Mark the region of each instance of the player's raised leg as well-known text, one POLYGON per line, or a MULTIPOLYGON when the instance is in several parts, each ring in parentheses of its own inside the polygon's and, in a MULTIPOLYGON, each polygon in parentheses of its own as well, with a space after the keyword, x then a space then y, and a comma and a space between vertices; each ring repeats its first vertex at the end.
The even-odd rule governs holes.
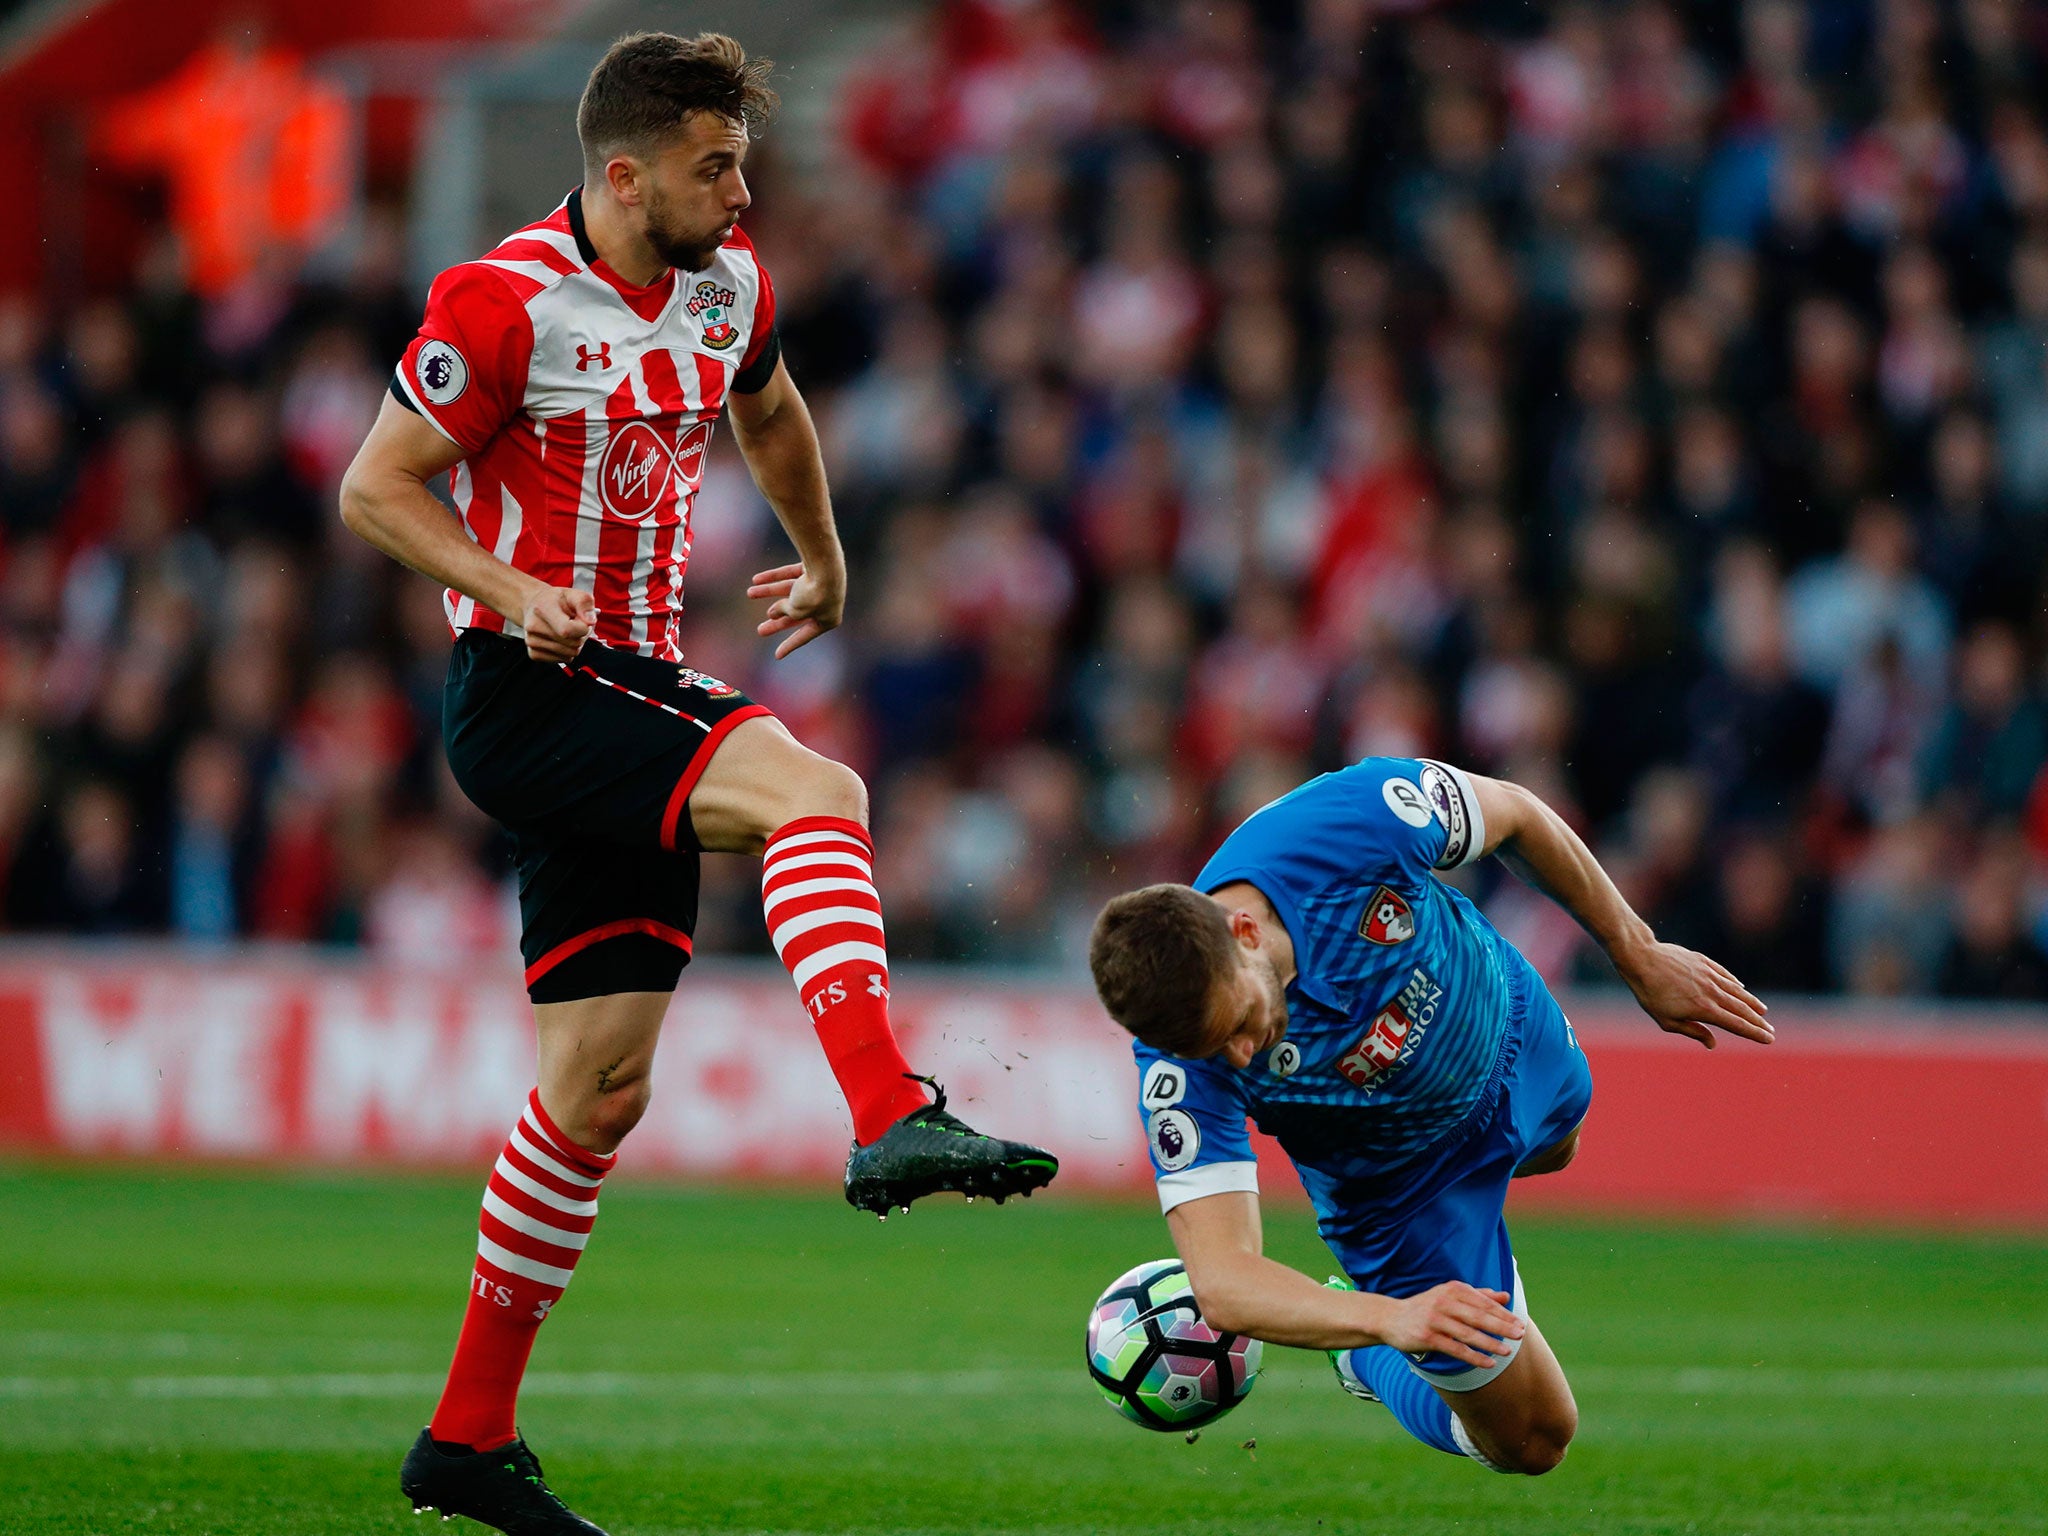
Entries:
POLYGON ((1542 1474, 1560 1463, 1577 1425, 1576 1406, 1560 1365, 1531 1317, 1500 1213, 1507 1179, 1561 1171, 1575 1156, 1591 1097, 1591 1075, 1568 1022, 1540 978, 1519 954, 1503 953, 1503 962, 1525 1000, 1513 1032, 1520 1038, 1507 1080, 1509 1106, 1494 1124, 1501 1143, 1486 1155, 1474 1145, 1473 1166, 1413 1208, 1394 1269, 1405 1292, 1420 1275, 1509 1276, 1508 1308, 1523 1327, 1520 1337, 1501 1340, 1510 1352, 1502 1362, 1477 1369, 1437 1355, 1417 1366, 1397 1350, 1380 1345, 1331 1354, 1341 1381, 1357 1395, 1362 1384, 1419 1440, 1442 1451, 1465 1455, 1496 1471, 1542 1474))
POLYGON ((946 1111, 943 1089, 931 1103, 898 1046, 889 1018, 889 967, 864 787, 854 771, 804 747, 772 716, 741 722, 723 741, 688 797, 696 840, 707 850, 762 854, 764 914, 773 945, 792 978, 854 1117, 855 1136, 844 1179, 848 1202, 879 1214, 942 1189, 1003 1199, 1039 1189, 1057 1173, 1057 1160, 1041 1148, 981 1135, 946 1111))
POLYGON ((1564 1372, 1538 1326, 1527 1319, 1518 1355, 1503 1368, 1497 1378, 1467 1393, 1435 1389, 1454 1417, 1453 1432, 1461 1451, 1495 1471, 1539 1475, 1554 1469, 1562 1460, 1579 1424, 1576 1403, 1564 1372))
POLYGON ((1434 1387, 1410 1367, 1408 1357, 1388 1345, 1330 1352, 1341 1383, 1352 1395, 1383 1404, 1417 1441, 1449 1454, 1466 1456, 1495 1471, 1539 1475, 1560 1464, 1577 1427, 1577 1407, 1559 1363, 1533 1322, 1526 1322, 1518 1353, 1494 1381, 1465 1394, 1434 1387))
MULTIPOLYGON (((1508 1306, 1523 1327, 1520 1336, 1501 1341, 1513 1353, 1502 1366, 1444 1374, 1416 1370, 1409 1355, 1387 1344, 1327 1351, 1340 1383, 1352 1396, 1384 1405, 1415 1440, 1448 1454, 1466 1456, 1493 1470, 1541 1475, 1558 1465, 1577 1427, 1577 1410, 1562 1369, 1528 1313, 1518 1278, 1508 1306)), ((1334 1276, 1326 1285, 1334 1290, 1356 1290, 1349 1280, 1334 1276)))
POLYGON ((874 885, 865 789, 855 772, 800 745, 778 720, 762 718, 740 724, 719 748, 688 800, 697 839, 706 850, 763 856, 763 907, 776 950, 791 974, 853 1116, 856 1142, 874 1142, 895 1122, 930 1102, 899 1049, 887 1017, 888 964, 880 902, 874 885))

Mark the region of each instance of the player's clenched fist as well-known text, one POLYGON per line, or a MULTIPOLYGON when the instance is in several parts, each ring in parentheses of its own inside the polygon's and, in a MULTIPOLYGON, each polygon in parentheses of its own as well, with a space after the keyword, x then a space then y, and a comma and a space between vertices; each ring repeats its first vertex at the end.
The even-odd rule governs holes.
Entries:
POLYGON ((529 656, 534 660, 561 663, 574 659, 593 629, 596 617, 592 594, 574 588, 542 587, 529 598, 521 617, 529 656))
POLYGON ((1399 1302, 1383 1341, 1408 1354, 1439 1351, 1472 1366, 1492 1367, 1526 1331, 1523 1322, 1507 1309, 1509 1295, 1499 1291, 1478 1289, 1463 1282, 1447 1282, 1399 1302))

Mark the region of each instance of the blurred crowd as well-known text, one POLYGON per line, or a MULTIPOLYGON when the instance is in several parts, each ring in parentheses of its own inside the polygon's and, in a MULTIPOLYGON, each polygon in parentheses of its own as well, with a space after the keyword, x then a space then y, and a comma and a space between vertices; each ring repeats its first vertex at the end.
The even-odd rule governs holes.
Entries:
MULTIPOLYGON (((1383 0, 948 0, 848 78, 828 172, 802 177, 763 140, 747 224, 775 279, 787 358, 820 423, 854 580, 846 628, 777 664, 755 637, 744 582, 785 546, 726 437, 698 501, 685 645, 692 666, 739 683, 869 778, 893 952, 900 956, 1075 967, 1096 905, 1114 889, 1188 876, 1234 821, 1311 774, 1368 754, 1434 755, 1532 786, 1583 832, 1662 936, 1712 950, 1756 989, 2015 999, 2048 994, 2048 12, 2017 0, 1406 5, 1383 0)), ((168 235, 145 250, 128 290, 57 310, 25 294, 0 299, 0 898, 8 929, 354 943, 439 965, 509 948, 504 848, 447 777, 437 738, 445 634, 436 593, 342 532, 333 493, 419 313, 396 218, 372 209, 339 276, 262 268, 202 303, 168 235)), ((1486 867, 1467 889, 1555 980, 1601 974, 1569 918, 1486 867)), ((710 859, 698 951, 765 949, 753 870, 710 859)))

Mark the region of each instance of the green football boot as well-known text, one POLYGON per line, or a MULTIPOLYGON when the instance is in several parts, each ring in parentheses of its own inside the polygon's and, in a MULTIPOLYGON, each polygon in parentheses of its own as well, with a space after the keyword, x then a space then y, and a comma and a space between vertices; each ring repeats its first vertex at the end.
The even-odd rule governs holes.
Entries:
POLYGON ((946 1091, 930 1078, 918 1078, 935 1089, 936 1101, 900 1118, 876 1141, 851 1148, 844 1174, 845 1197, 852 1206, 884 1217, 891 1208, 907 1209, 914 1200, 945 1190, 973 1197, 986 1194, 1000 1204, 1013 1194, 1028 1196, 1051 1181, 1059 1167, 1053 1154, 1033 1145, 994 1138, 974 1130, 946 1110, 946 1091))
POLYGON ((405 1458, 401 1470, 401 1490, 413 1504, 415 1515, 437 1509, 444 1521, 460 1515, 513 1536, 607 1536, 599 1526, 573 1513, 546 1485, 539 1461, 521 1438, 489 1452, 444 1452, 424 1428, 405 1458))
MULTIPOLYGON (((1351 1350, 1327 1350, 1326 1354, 1343 1390, 1354 1397, 1366 1402, 1380 1403, 1381 1399, 1353 1370, 1350 1363, 1351 1350)), ((1356 1291, 1357 1287, 1346 1277, 1337 1274, 1325 1281, 1325 1288, 1356 1291)))

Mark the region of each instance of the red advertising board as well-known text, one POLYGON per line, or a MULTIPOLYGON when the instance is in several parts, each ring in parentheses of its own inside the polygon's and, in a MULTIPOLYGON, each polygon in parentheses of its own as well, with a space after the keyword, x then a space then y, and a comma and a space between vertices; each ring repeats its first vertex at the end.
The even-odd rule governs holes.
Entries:
MULTIPOLYGON (((0 1148, 41 1153, 483 1167, 533 1080, 530 1018, 517 985, 267 954, 199 960, 184 952, 36 950, 0 957, 0 1148)), ((1578 999, 1570 1011, 1594 1067, 1595 1098, 1578 1161, 1566 1173, 1518 1184, 1515 1207, 2048 1225, 2048 1019, 1898 1011, 1880 1022, 1845 1022, 1841 1009, 1780 1007, 1778 1044, 1762 1049, 1729 1040, 1713 1053, 1660 1034, 1621 1000, 1578 999)), ((940 1077, 973 1121, 1045 1142, 1063 1157, 1063 1188, 1141 1193, 1149 1183, 1128 1048, 1085 989, 987 974, 905 969, 897 978, 896 1017, 911 1058, 940 1077)), ((692 968, 675 1002, 657 1066, 653 1109, 626 1147, 622 1172, 710 1179, 837 1180, 850 1127, 820 1052, 779 971, 707 964, 692 968)), ((1261 1153, 1269 1192, 1295 1189, 1275 1148, 1261 1153)))

